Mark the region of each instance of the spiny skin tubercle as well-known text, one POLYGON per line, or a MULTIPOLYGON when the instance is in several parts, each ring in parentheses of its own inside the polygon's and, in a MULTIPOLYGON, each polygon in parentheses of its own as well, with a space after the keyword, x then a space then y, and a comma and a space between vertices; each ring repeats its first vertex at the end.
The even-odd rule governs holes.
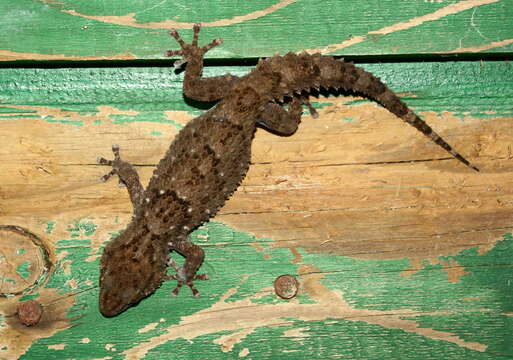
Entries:
POLYGON ((174 295, 183 284, 190 286, 194 295, 199 294, 192 282, 196 279, 206 279, 205 275, 196 275, 204 257, 203 250, 186 239, 190 232, 213 216, 236 189, 245 176, 250 163, 251 144, 257 124, 283 135, 292 135, 296 130, 301 118, 302 105, 307 103, 303 94, 312 88, 341 88, 355 91, 376 101, 393 113, 419 130, 467 166, 477 169, 456 152, 390 90, 371 74, 349 63, 316 54, 288 54, 263 60, 248 74, 240 78, 228 74, 213 78, 201 78, 203 55, 208 49, 219 44, 217 40, 201 48, 197 46, 199 26, 195 26, 192 45, 184 43, 175 31, 170 34, 180 43, 182 50, 169 52, 170 56, 180 54, 187 62, 183 91, 190 98, 206 101, 221 100, 216 106, 188 123, 175 138, 165 155, 159 163, 146 189, 141 186, 136 171, 119 157, 119 148, 113 148, 115 161, 100 159, 100 163, 114 166, 105 179, 115 173, 127 187, 134 209, 132 221, 124 231, 107 245, 102 256, 100 268, 100 311, 106 316, 115 316, 154 292, 164 280, 172 278, 179 281, 174 295), (166 276, 169 252, 174 250, 185 256, 186 261, 178 276, 166 276), (291 98, 287 111, 280 103, 285 98, 291 98))

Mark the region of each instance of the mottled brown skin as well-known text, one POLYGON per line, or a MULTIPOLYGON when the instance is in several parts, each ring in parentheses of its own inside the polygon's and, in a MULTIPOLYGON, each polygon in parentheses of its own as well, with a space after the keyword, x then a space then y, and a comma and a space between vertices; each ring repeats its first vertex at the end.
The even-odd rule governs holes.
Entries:
POLYGON ((194 279, 206 279, 206 275, 196 274, 204 259, 203 250, 186 239, 190 232, 213 216, 237 188, 245 176, 249 166, 251 144, 257 124, 282 135, 292 135, 297 129, 308 91, 322 87, 354 91, 376 101, 393 113, 419 130, 467 166, 478 170, 454 150, 375 76, 352 64, 317 54, 288 54, 261 60, 249 74, 239 78, 228 74, 213 78, 201 78, 203 57, 206 51, 221 43, 218 39, 201 48, 197 46, 199 25, 194 27, 194 37, 191 44, 185 44, 174 30, 170 33, 180 44, 181 50, 168 52, 168 56, 183 55, 182 63, 187 62, 183 88, 186 96, 198 100, 208 101, 221 100, 216 106, 187 124, 176 137, 157 167, 146 189, 141 186, 136 171, 119 157, 118 148, 114 145, 115 160, 110 161, 100 158, 99 162, 114 167, 104 180, 115 174, 119 176, 120 182, 127 186, 134 209, 133 219, 126 229, 106 246, 101 260, 100 291, 100 312, 106 316, 115 316, 154 292, 166 279, 175 279, 179 282, 174 295, 184 283, 192 288, 194 296, 199 293, 193 286, 194 279), (169 251, 176 251, 186 258, 184 266, 177 269, 177 275, 166 276, 169 251), (284 99, 289 101, 286 110, 283 105, 284 99))

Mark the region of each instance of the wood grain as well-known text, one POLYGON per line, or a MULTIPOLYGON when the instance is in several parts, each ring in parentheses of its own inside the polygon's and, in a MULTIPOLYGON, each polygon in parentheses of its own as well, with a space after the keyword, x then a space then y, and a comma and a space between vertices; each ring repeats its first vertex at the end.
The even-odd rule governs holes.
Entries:
MULTIPOLYGON (((185 103, 180 88, 182 75, 163 68, 1 69, 3 103, 0 107, 1 223, 22 226, 36 234, 48 244, 56 270, 43 286, 21 298, 5 299, 0 305, 9 320, 1 332, 8 341, 0 355, 7 358, 61 356, 84 358, 114 355, 118 358, 152 358, 170 352, 178 358, 216 353, 218 357, 249 356, 272 358, 276 354, 320 354, 327 359, 342 354, 352 357, 398 358, 396 341, 405 354, 416 346, 419 359, 431 354, 451 353, 453 358, 510 356, 502 321, 511 321, 511 248, 513 244, 510 234, 513 205, 511 187, 511 81, 511 65, 502 62, 448 63, 363 64, 366 69, 383 78, 445 138, 480 167, 481 174, 471 172, 378 105, 348 94, 313 99, 321 116, 317 120, 306 115, 296 135, 280 138, 259 129, 254 140, 252 165, 244 183, 214 220, 194 232, 194 240, 206 249, 207 261, 203 268, 213 279, 200 284, 203 297, 194 300, 185 290, 177 299, 169 296, 173 283, 165 284, 155 295, 115 319, 102 319, 97 310, 97 284, 98 262, 103 244, 127 224, 131 210, 126 190, 117 188, 115 180, 105 184, 97 181, 108 169, 95 164, 95 157, 109 155, 111 143, 120 143, 124 156, 137 165, 144 184, 177 131, 200 110, 185 103), (46 307, 42 322, 29 330, 17 324, 14 310, 18 300, 35 297, 46 307), (271 288, 274 278, 285 273, 295 274, 301 282, 301 296, 289 302, 278 300, 271 288), (356 339, 364 339, 383 349, 372 353, 356 339), (273 338, 271 347, 259 352, 259 342, 273 338), (334 335, 353 345, 349 348, 330 340, 334 335), (483 316, 491 320, 474 329, 472 323, 483 316), (14 337, 22 336, 26 341, 16 344, 14 337), (450 91, 450 102, 443 94, 450 91)), ((206 75, 229 72, 240 75, 248 69, 207 67, 206 75)), ((9 264, 16 264, 16 249, 24 245, 9 244, 9 264)), ((36 263, 26 265, 29 277, 37 273, 36 263)))
POLYGON ((349 56, 392 55, 422 58, 422 54, 453 53, 511 54, 513 47, 513 12, 508 0, 459 0, 427 1, 413 0, 401 1, 399 10, 395 0, 371 0, 355 7, 339 1, 277 0, 228 2, 220 0, 202 1, 179 0, 164 2, 159 0, 111 2, 70 0, 57 1, 41 0, 5 0, 0 3, 0 27, 4 33, 0 41, 0 61, 54 60, 112 60, 163 59, 165 50, 175 45, 168 36, 169 28, 190 29, 195 22, 202 22, 204 26, 202 37, 204 41, 217 37, 225 38, 225 44, 208 53, 208 57, 225 59, 265 57, 278 53, 308 49, 325 53, 349 56))
POLYGON ((34 236, 36 242, 0 229, 0 359, 97 358, 128 359, 270 359, 283 358, 300 359, 512 359, 513 296, 512 173, 513 67, 506 59, 513 47, 513 8, 507 0, 393 1, 372 0, 354 5, 340 1, 268 0, 253 2, 155 1, 3 0, 0 7, 0 125, 0 225, 18 226, 34 236), (97 156, 110 157, 111 144, 120 144, 123 157, 135 164, 145 184, 160 158, 183 125, 212 105, 184 100, 181 89, 182 75, 161 61, 164 50, 176 47, 167 34, 169 27, 178 27, 188 40, 193 22, 203 22, 201 41, 223 36, 225 43, 208 54, 213 58, 204 75, 246 74, 259 57, 300 50, 352 56, 367 70, 375 73, 458 150, 482 169, 479 175, 468 170, 381 107, 350 93, 322 94, 312 102, 321 115, 317 120, 305 115, 296 135, 281 138, 258 129, 253 146, 252 165, 245 181, 215 219, 193 232, 192 239, 206 250, 206 261, 202 268, 212 280, 197 284, 202 296, 194 299, 185 290, 177 297, 169 296, 175 284, 167 282, 152 296, 114 319, 103 318, 98 311, 98 263, 104 244, 126 226, 132 210, 125 189, 117 188, 115 179, 103 184, 98 178, 109 170, 95 163, 97 156), (16 313, 17 303, 33 298, 43 305, 43 318, 31 328, 21 325, 16 313), (293 274, 300 282, 300 294, 289 302, 274 295, 272 283, 280 274, 293 274), (465 53, 479 53, 480 61, 461 61, 465 53))

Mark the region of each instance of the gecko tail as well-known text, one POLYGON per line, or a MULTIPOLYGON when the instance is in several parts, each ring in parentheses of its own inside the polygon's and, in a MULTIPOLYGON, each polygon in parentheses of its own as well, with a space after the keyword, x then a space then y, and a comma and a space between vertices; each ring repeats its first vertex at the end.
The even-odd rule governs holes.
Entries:
POLYGON ((474 171, 479 171, 477 167, 473 165, 456 151, 427 124, 404 104, 399 97, 384 84, 381 80, 370 73, 352 63, 319 54, 310 55, 306 53, 297 54, 289 53, 283 56, 274 56, 258 63, 256 70, 260 75, 267 74, 267 76, 258 77, 260 86, 261 78, 272 78, 273 74, 278 80, 278 86, 274 86, 274 92, 270 96, 281 101, 284 96, 300 96, 302 91, 317 90, 321 87, 328 89, 343 89, 361 94, 372 100, 376 101, 392 113, 411 125, 448 152, 456 159, 474 171))
POLYGON ((449 144, 440 137, 437 133, 432 130, 431 129, 431 133, 425 135, 430 138, 437 144, 448 152, 456 159, 471 169, 477 172, 481 171, 474 165, 466 159, 460 154, 454 150, 452 148, 449 144))
POLYGON ((452 155, 456 159, 474 171, 479 172, 479 169, 460 154, 457 152, 440 136, 428 125, 414 113, 409 109, 405 117, 401 117, 404 121, 410 124, 414 127, 420 131, 429 138, 435 143, 444 149, 452 155))
POLYGON ((379 103, 391 112, 421 132, 435 143, 452 155, 456 159, 474 171, 479 172, 479 169, 457 152, 422 119, 404 104, 398 96, 392 91, 379 79, 363 69, 342 61, 342 73, 347 75, 344 80, 342 80, 344 88, 358 92, 379 103), (352 74, 348 80, 347 74, 352 74))
MULTIPOLYGON (((481 171, 478 168, 456 151, 422 119, 405 105, 403 104, 407 109, 407 114, 397 115, 403 120, 421 132, 435 143, 452 155, 456 159, 471 169, 477 172, 481 171)), ((396 97, 395 103, 399 102, 403 103, 394 93, 394 97, 396 97)), ((385 108, 389 109, 386 105, 385 108)))

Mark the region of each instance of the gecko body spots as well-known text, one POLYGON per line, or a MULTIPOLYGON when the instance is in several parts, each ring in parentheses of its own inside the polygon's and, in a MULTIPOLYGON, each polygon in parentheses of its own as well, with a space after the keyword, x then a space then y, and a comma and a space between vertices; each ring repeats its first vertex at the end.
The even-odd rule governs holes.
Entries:
POLYGON ((176 271, 178 283, 174 293, 184 284, 190 287, 194 295, 199 294, 192 284, 195 279, 207 279, 197 273, 204 259, 203 250, 186 239, 190 231, 215 214, 241 183, 250 164, 251 145, 257 122, 266 124, 286 122, 287 118, 276 114, 279 110, 288 113, 292 125, 277 126, 283 134, 290 135, 297 129, 302 113, 302 105, 308 105, 308 91, 322 87, 355 91, 381 104, 388 110, 410 124, 467 166, 478 170, 455 151, 378 79, 361 68, 328 56, 289 53, 282 57, 277 55, 260 62, 255 69, 243 77, 223 76, 207 79, 201 77, 203 54, 220 42, 216 41, 202 47, 197 46, 199 26, 195 26, 192 44, 185 43, 175 30, 172 35, 179 43, 182 50, 169 52, 170 55, 181 55, 188 62, 184 84, 184 94, 198 100, 221 100, 215 107, 189 122, 176 137, 155 171, 145 191, 134 168, 120 159, 118 147, 114 147, 115 161, 100 160, 100 163, 114 167, 105 179, 115 174, 126 184, 134 209, 134 215, 127 229, 109 243, 102 254, 100 273, 100 311, 106 316, 114 316, 154 292, 167 277, 166 270, 170 249, 187 257, 184 266, 176 271))

